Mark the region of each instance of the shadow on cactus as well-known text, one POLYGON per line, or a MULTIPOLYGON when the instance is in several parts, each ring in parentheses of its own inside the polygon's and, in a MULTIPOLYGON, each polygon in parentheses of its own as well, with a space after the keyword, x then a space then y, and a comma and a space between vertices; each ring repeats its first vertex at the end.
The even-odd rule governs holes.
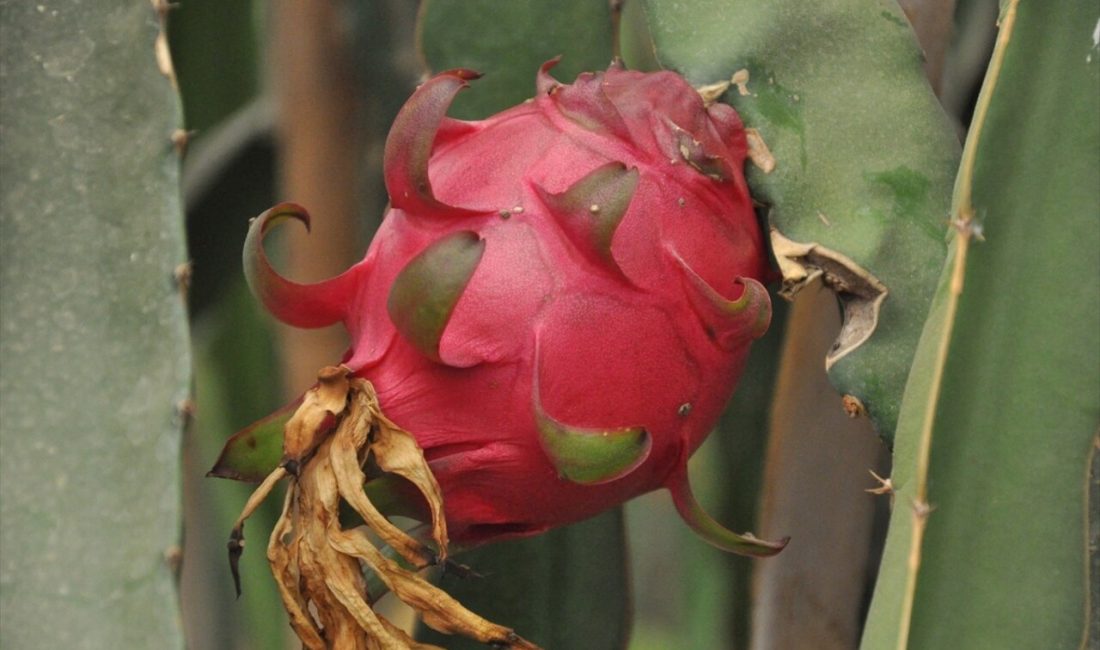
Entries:
MULTIPOLYGON (((445 117, 453 96, 479 75, 464 69, 441 73, 421 86, 401 110, 388 137, 383 161, 391 207, 364 260, 336 278, 312 285, 296 284, 273 271, 261 246, 265 233, 288 218, 310 225, 306 209, 288 202, 254 219, 243 251, 246 274, 254 292, 277 318, 300 328, 344 323, 353 341, 339 368, 326 368, 318 385, 276 420, 264 421, 231 437, 211 475, 264 482, 248 506, 253 507, 282 477, 291 476, 286 509, 271 539, 269 554, 294 627, 308 647, 329 648, 338 634, 409 646, 404 633, 374 616, 357 570, 360 560, 437 629, 515 648, 529 643, 449 602, 441 610, 417 575, 378 554, 362 528, 343 528, 334 513, 341 499, 415 569, 446 558, 449 539, 461 547, 534 534, 587 518, 645 492, 666 487, 683 519, 712 545, 744 555, 772 556, 786 545, 725 530, 699 507, 688 484, 687 461, 711 430, 738 381, 751 341, 763 334, 770 320, 767 250, 742 173, 747 147, 744 127, 732 107, 709 102, 673 72, 639 73, 614 64, 605 72, 583 74, 570 86, 552 78, 553 60, 539 70, 536 98, 481 122, 464 122, 445 117), (431 532, 422 541, 392 527, 385 515, 415 513, 431 532), (281 422, 296 407, 281 446, 281 422)), ((247 506, 231 542, 231 553, 241 551, 247 506)))

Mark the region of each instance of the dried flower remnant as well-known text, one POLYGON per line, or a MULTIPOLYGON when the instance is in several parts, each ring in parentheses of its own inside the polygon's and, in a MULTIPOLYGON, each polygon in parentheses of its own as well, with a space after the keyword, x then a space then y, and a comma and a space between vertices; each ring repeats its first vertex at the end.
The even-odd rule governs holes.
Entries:
POLYGON ((392 593, 421 613, 426 624, 440 632, 465 635, 500 648, 537 648, 508 629, 483 619, 419 576, 415 570, 445 561, 448 542, 440 489, 413 437, 382 415, 374 388, 367 380, 351 377, 348 367, 323 368, 317 385, 307 393, 285 429, 283 460, 250 497, 231 534, 229 546, 230 563, 239 594, 238 560, 244 548, 243 524, 280 481, 289 478, 283 510, 272 532, 266 552, 292 627, 307 650, 436 647, 415 642, 403 631, 375 613, 368 595, 364 569, 376 575, 392 593), (389 521, 373 504, 362 488, 367 478, 362 467, 369 462, 414 484, 427 502, 431 514, 434 551, 389 521), (339 520, 340 503, 346 503, 362 518, 364 525, 346 529, 339 520), (370 534, 395 551, 413 570, 386 556, 373 542, 370 534))

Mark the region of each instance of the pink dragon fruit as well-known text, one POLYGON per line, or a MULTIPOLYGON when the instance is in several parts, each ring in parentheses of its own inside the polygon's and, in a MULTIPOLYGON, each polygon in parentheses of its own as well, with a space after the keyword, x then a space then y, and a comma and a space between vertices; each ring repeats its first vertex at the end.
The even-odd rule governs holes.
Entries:
POLYGON ((319 327, 342 321, 353 342, 342 363, 374 385, 386 416, 414 435, 441 487, 451 539, 467 544, 537 533, 591 516, 644 492, 668 487, 683 518, 717 547, 755 555, 773 555, 786 542, 767 542, 723 529, 700 509, 688 487, 686 462, 714 425, 742 370, 750 342, 764 332, 770 320, 770 300, 760 281, 768 272, 764 243, 741 170, 747 147, 742 124, 732 107, 705 103, 689 84, 673 72, 639 73, 613 65, 604 73, 584 73, 570 86, 551 78, 552 60, 539 70, 536 98, 480 122, 461 122, 444 115, 456 93, 479 75, 466 70, 445 71, 423 84, 400 111, 385 146, 385 180, 392 205, 364 260, 339 276, 311 286, 293 283, 272 270, 261 247, 265 231, 289 216, 310 225, 306 210, 293 204, 276 205, 253 223, 245 249, 246 272, 253 290, 276 317, 296 327, 319 327))

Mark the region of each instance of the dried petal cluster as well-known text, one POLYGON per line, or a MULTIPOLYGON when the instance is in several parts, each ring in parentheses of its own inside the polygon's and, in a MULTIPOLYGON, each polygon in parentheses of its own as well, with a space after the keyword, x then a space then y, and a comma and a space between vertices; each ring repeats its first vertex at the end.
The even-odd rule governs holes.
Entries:
POLYGON ((236 579, 236 561, 244 547, 243 524, 278 482, 290 476, 282 513, 271 533, 267 554, 292 627, 308 650, 344 649, 435 648, 412 641, 406 633, 373 612, 363 568, 377 576, 389 591, 421 613, 426 624, 441 632, 466 635, 481 642, 509 648, 536 648, 510 630, 486 621, 416 574, 415 570, 446 560, 447 536, 439 489, 414 438, 382 415, 373 386, 363 379, 349 378, 346 366, 322 369, 317 386, 309 391, 287 426, 284 459, 251 497, 231 536, 230 555, 236 579), (365 476, 360 466, 369 461, 412 482, 424 495, 435 518, 431 529, 436 552, 386 520, 363 491, 365 476), (346 529, 338 519, 341 502, 350 506, 366 524, 346 529), (405 568, 373 545, 371 532, 414 569, 405 568))

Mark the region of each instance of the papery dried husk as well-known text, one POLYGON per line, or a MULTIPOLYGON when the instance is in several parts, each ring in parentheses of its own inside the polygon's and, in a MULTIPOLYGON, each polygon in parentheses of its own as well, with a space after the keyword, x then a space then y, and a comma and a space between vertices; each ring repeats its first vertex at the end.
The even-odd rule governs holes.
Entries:
POLYGON ((244 547, 243 523, 281 480, 290 476, 281 516, 272 531, 266 552, 291 626, 307 650, 427 649, 437 647, 416 642, 403 630, 376 614, 369 599, 363 568, 374 572, 396 596, 422 614, 424 623, 441 632, 464 635, 499 648, 537 649, 508 628, 492 623, 463 607, 459 602, 418 575, 389 558, 373 543, 370 532, 417 569, 441 562, 446 556, 447 537, 441 492, 414 438, 382 414, 373 386, 363 379, 350 378, 346 367, 322 369, 319 384, 309 392, 287 426, 288 445, 282 465, 268 476, 249 500, 230 537, 230 558, 236 580, 236 561, 244 547), (370 501, 362 488, 366 478, 361 466, 369 457, 384 471, 395 473, 411 481, 423 493, 432 514, 432 537, 438 547, 433 550, 390 522, 370 501), (345 530, 339 520, 340 501, 346 502, 363 518, 365 525, 345 530))
MULTIPOLYGON (((419 569, 438 562, 435 555, 421 543, 390 522, 369 500, 362 488, 366 480, 358 459, 359 452, 368 442, 368 436, 378 438, 378 431, 372 432, 372 423, 377 422, 372 405, 377 405, 377 399, 371 399, 365 389, 370 385, 361 380, 357 380, 356 391, 351 398, 355 402, 332 439, 329 454, 332 470, 340 492, 348 503, 363 519, 367 526, 377 534, 385 544, 393 548, 407 561, 419 569)), ((426 487, 417 484, 426 495, 434 491, 440 512, 443 508, 433 476, 426 487)), ((438 540, 441 549, 446 547, 445 522, 442 527, 442 540, 438 540)), ((371 449, 377 461, 381 456, 375 442, 371 443, 371 449)), ((417 446, 416 451, 423 463, 423 455, 417 446)))
POLYGON ((318 374, 318 384, 303 396, 303 402, 285 425, 283 446, 284 450, 282 465, 292 474, 296 474, 300 464, 306 460, 335 425, 337 416, 345 411, 349 392, 348 368, 341 367, 327 367, 318 374))

